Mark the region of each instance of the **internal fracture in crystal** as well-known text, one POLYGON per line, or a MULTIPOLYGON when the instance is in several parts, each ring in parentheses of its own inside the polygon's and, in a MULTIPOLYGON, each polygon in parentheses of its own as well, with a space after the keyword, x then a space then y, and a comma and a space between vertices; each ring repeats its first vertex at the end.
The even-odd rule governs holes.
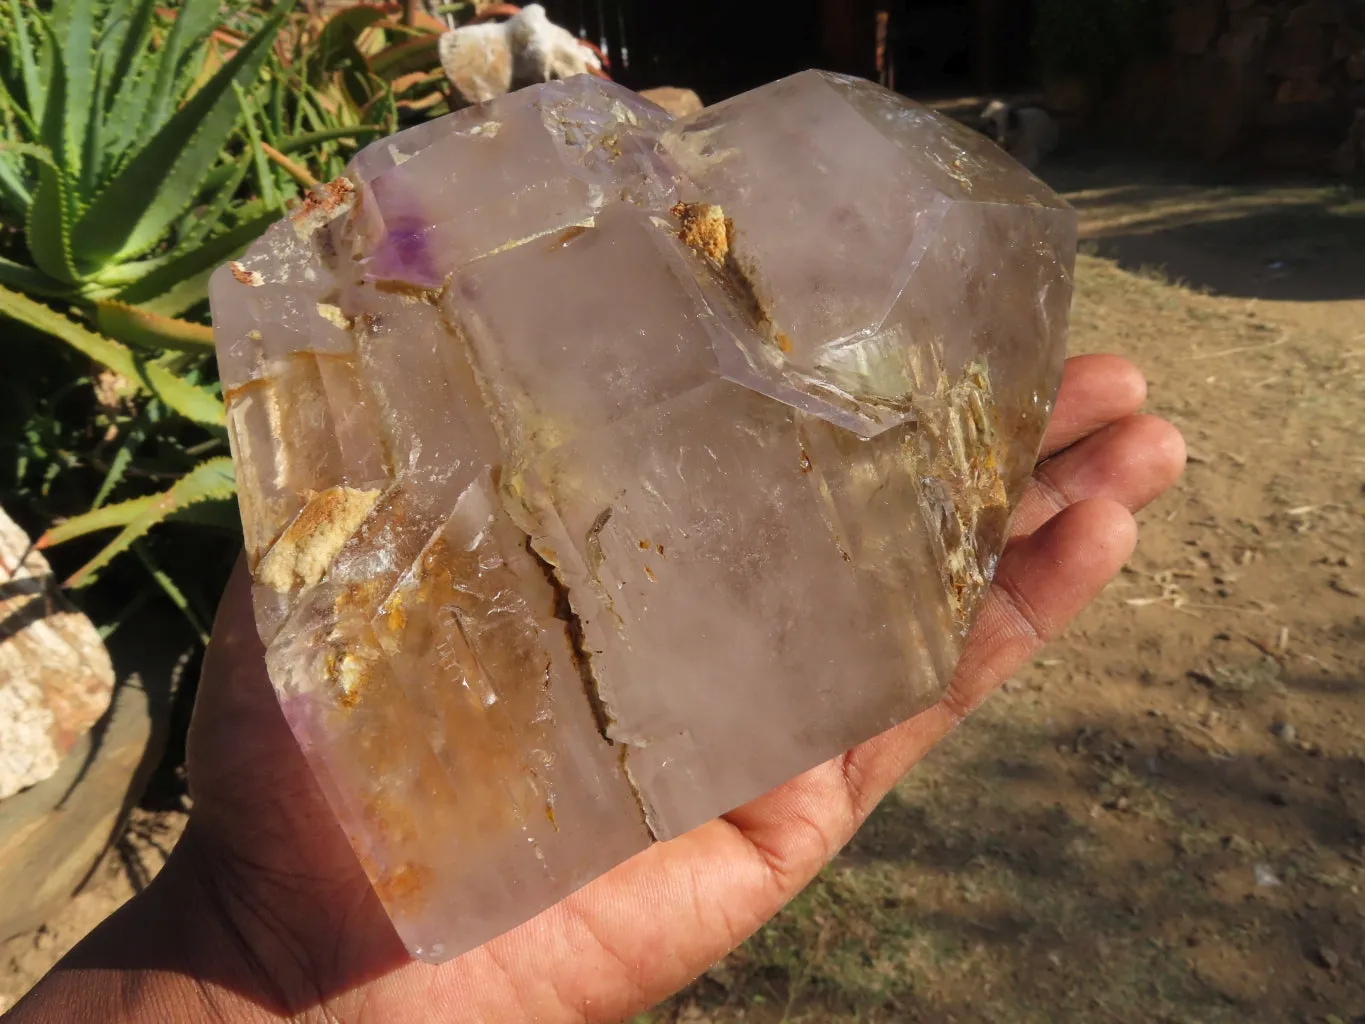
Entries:
POLYGON ((990 142, 870 83, 809 71, 676 121, 622 88, 585 76, 528 89, 378 141, 211 283, 214 322, 258 619, 272 679, 291 727, 403 940, 417 957, 444 961, 518 924, 656 840, 677 836, 928 707, 945 690, 1036 457, 1063 363, 1076 233, 1073 211, 990 142))

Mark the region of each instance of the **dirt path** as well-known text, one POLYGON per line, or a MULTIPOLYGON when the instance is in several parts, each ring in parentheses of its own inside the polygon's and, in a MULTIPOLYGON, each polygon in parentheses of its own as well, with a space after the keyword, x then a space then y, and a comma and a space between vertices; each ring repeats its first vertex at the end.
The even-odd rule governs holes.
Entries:
MULTIPOLYGON (((1365 419, 1365 201, 1327 188, 1213 188, 1167 183, 1161 172, 1114 166, 1058 170, 1053 177, 1079 206, 1089 240, 1080 264, 1073 350, 1120 352, 1137 360, 1152 378, 1150 409, 1176 421, 1188 435, 1192 466, 1176 490, 1143 516, 1143 539, 1130 567, 1079 622, 888 798, 840 861, 771 926, 682 995, 642 1020, 709 1022, 1169 1022, 1173 1024, 1365 1024, 1365 451, 1358 442, 1365 419)), ((103 882, 42 933, 10 941, 0 952, 0 1008, 131 890, 127 872, 111 868, 103 882)), ((146 815, 131 849, 152 867, 181 818, 146 815)))

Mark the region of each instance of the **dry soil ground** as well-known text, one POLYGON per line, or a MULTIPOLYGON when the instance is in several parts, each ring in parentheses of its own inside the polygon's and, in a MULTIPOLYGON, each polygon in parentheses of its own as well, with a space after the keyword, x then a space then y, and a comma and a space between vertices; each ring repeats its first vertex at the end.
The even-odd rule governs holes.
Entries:
MULTIPOLYGON (((841 858, 775 922, 681 995, 639 1021, 662 1022, 1169 1022, 1173 1024, 1365 1024, 1365 449, 1365 197, 1320 186, 1221 188, 1190 184, 1188 171, 1074 163, 1049 172, 1080 209, 1088 240, 1080 263, 1072 345, 1076 351, 1118 351, 1143 365, 1151 380, 1150 409, 1177 421, 1190 441, 1191 467, 1177 489, 1142 516, 1143 540, 1129 567, 1077 624, 891 794, 841 858)), ((178 812, 144 813, 92 888, 44 930, 0 946, 0 1008, 12 1000, 155 866, 184 819, 178 812)))

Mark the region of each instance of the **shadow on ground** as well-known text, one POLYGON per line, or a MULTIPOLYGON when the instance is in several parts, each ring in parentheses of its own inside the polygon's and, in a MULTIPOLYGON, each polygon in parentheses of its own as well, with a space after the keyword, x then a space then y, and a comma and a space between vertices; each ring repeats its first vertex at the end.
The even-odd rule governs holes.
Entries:
POLYGON ((1188 171, 1152 164, 1116 165, 1103 156, 1075 154, 1042 169, 1041 175, 1068 198, 1080 214, 1084 236, 1091 242, 1093 252, 1129 270, 1160 268, 1172 279, 1196 289, 1231 297, 1292 301, 1365 300, 1365 190, 1345 184, 1308 183, 1297 185, 1232 184, 1193 179, 1188 171))
POLYGON ((1365 762, 1286 742, 1261 757, 1212 757, 1159 717, 1117 717, 1065 729, 1013 715, 1008 696, 884 802, 838 861, 777 920, 671 1006, 655 1012, 654 1021, 1089 1021, 1314 1022, 1334 1017, 1347 1024, 1365 1012, 1365 979, 1351 967, 1365 959, 1360 885, 1365 822, 1365 762))

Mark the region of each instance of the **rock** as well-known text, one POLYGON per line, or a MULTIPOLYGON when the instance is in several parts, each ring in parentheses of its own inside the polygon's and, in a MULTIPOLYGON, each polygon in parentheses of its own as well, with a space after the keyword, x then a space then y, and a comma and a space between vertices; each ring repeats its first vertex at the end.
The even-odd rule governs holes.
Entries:
POLYGON ((624 88, 586 75, 536 86, 389 137, 357 154, 344 185, 267 231, 238 264, 215 272, 210 293, 248 547, 272 680, 287 718, 407 949, 423 960, 442 962, 522 922, 640 850, 700 825, 933 704, 946 687, 1033 468, 1063 364, 1076 236, 1076 212, 992 143, 954 121, 862 80, 807 71, 678 120, 624 88), (283 539, 288 570, 262 574, 283 539))
POLYGON ((0 902, 0 941, 39 926, 78 889, 112 839, 116 837, 159 757, 163 731, 154 727, 147 694, 132 678, 119 687, 104 719, 78 739, 51 777, 0 803, 0 874, 5 896, 0 902))
POLYGON ((1046 110, 1035 106, 1018 106, 999 100, 991 100, 980 115, 986 134, 1029 170, 1036 169, 1043 160, 1057 149, 1060 139, 1060 131, 1056 121, 1046 110))
POLYGON ((72 607, 61 592, 46 560, 33 546, 22 530, 0 509, 0 799, 52 776, 64 757, 107 709, 114 685, 113 668, 102 641, 89 619, 72 607))
POLYGON ((1283 883, 1271 865, 1263 862, 1253 864, 1253 881, 1256 886, 1262 888, 1280 887, 1283 883))
POLYGON ((699 95, 691 89, 671 87, 658 87, 640 91, 641 96, 676 117, 687 117, 703 109, 704 105, 699 95))
POLYGON ((1177 53, 1189 56, 1199 56, 1206 52, 1218 29, 1222 13, 1222 3, 1218 0, 1189 0, 1176 5, 1170 17, 1170 33, 1173 47, 1177 53))
POLYGON ((1320 22, 1308 19, 1301 19, 1294 23, 1286 21, 1268 54, 1264 70, 1277 77, 1307 80, 1315 80, 1324 76, 1331 59, 1328 32, 1320 22))
POLYGON ((490 22, 466 26, 446 32, 440 37, 438 50, 443 70, 461 100, 468 104, 484 103, 519 88, 538 83, 601 71, 601 63, 595 54, 567 30, 551 22, 541 4, 529 4, 506 22, 490 22))
POLYGON ((1330 100, 1334 94, 1331 86, 1324 82, 1287 79, 1280 83, 1275 95, 1275 103, 1282 105, 1313 103, 1320 103, 1330 100))
POLYGON ((1341 959, 1339 954, 1334 950, 1329 947, 1321 946, 1316 949, 1314 953, 1314 958, 1318 965, 1329 971, 1335 971, 1340 967, 1341 959))

